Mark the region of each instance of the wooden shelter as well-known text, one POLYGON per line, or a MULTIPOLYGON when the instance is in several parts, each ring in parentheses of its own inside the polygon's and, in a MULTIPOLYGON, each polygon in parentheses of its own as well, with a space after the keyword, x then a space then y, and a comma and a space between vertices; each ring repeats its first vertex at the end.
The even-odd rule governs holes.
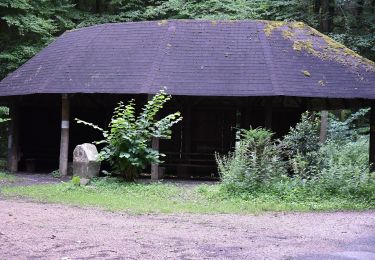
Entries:
MULTIPOLYGON (((164 112, 180 110, 185 120, 174 129, 172 141, 154 140, 152 145, 168 155, 163 168, 182 177, 211 175, 215 173, 214 152, 225 153, 233 147, 235 127, 265 126, 282 135, 299 120, 300 114, 307 109, 320 110, 372 106, 375 98, 375 67, 373 63, 302 23, 294 22, 249 21, 168 20, 162 21, 104 24, 66 32, 38 54, 0 82, 0 101, 11 107, 11 121, 9 141, 9 170, 14 171, 21 169, 45 171, 59 168, 62 175, 67 173, 69 159, 76 144, 100 139, 99 133, 71 122, 76 117, 105 126, 110 118, 113 107, 119 101, 133 98, 139 103, 145 103, 149 97, 165 87, 174 98, 164 112)), ((370 161, 375 163, 375 113, 371 113, 370 161)), ((153 177, 157 178, 160 166, 153 165, 153 177)))

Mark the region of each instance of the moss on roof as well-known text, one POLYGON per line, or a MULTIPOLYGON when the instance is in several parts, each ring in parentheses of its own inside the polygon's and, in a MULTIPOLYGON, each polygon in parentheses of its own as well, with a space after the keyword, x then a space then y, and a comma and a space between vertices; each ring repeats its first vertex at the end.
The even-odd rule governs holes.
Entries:
POLYGON ((302 22, 291 22, 269 21, 262 21, 264 24, 264 32, 267 37, 271 37, 275 31, 279 31, 284 38, 292 41, 292 46, 295 51, 299 52, 304 51, 323 60, 333 60, 345 66, 352 68, 357 68, 362 67, 367 71, 375 72, 375 64, 374 62, 363 57, 347 47, 324 34, 309 26, 302 22))

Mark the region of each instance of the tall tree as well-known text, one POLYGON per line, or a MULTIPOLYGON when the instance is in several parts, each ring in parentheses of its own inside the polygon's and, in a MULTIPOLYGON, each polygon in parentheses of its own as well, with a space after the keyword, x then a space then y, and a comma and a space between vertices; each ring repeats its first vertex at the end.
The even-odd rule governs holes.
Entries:
POLYGON ((53 40, 55 35, 58 35, 67 30, 75 27, 74 19, 75 11, 69 0, 55 0, 51 1, 41 0, 0 0, 0 78, 4 76, 10 71, 15 69, 28 59, 37 53, 40 49, 53 40))
POLYGON ((335 7, 334 6, 334 1, 332 0, 321 0, 320 11, 320 28, 322 32, 331 32, 333 29, 333 20, 335 7))

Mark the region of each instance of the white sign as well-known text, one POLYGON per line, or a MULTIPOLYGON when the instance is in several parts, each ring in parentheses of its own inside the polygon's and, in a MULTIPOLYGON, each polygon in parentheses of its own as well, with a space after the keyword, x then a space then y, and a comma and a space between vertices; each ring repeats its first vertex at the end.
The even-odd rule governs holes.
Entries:
POLYGON ((61 124, 61 128, 64 129, 69 129, 69 121, 67 120, 62 120, 61 124))

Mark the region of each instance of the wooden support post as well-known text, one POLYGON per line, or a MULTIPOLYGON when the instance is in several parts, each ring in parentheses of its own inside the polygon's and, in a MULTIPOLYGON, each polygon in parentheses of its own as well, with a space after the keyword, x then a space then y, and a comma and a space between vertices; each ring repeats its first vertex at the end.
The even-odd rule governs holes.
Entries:
POLYGON ((371 106, 370 117, 370 133, 369 150, 369 154, 370 172, 375 171, 375 103, 373 102, 371 106))
POLYGON ((321 120, 320 131, 320 135, 319 137, 320 143, 324 143, 326 141, 327 137, 328 118, 328 111, 326 110, 322 110, 321 113, 321 120))
MULTIPOLYGON (((152 163, 151 166, 151 180, 159 180, 159 164, 157 163, 152 163)), ((153 138, 152 141, 152 149, 157 150, 158 152, 159 148, 159 138, 153 138)))
MULTIPOLYGON (((152 163, 151 166, 151 180, 154 181, 159 180, 159 164, 157 163, 152 163)), ((159 151, 159 138, 152 138, 152 149, 159 151)), ((148 95, 148 101, 152 99, 154 95, 148 95)))
POLYGON ((10 105, 10 110, 9 112, 11 121, 9 122, 8 141, 8 158, 7 167, 9 172, 17 172, 18 170, 19 154, 19 116, 18 109, 15 104, 10 105))
POLYGON ((69 128, 70 108, 69 101, 67 93, 62 95, 61 104, 61 135, 60 150, 59 167, 59 171, 61 175, 62 176, 66 176, 68 172, 68 159, 69 137, 69 128))

